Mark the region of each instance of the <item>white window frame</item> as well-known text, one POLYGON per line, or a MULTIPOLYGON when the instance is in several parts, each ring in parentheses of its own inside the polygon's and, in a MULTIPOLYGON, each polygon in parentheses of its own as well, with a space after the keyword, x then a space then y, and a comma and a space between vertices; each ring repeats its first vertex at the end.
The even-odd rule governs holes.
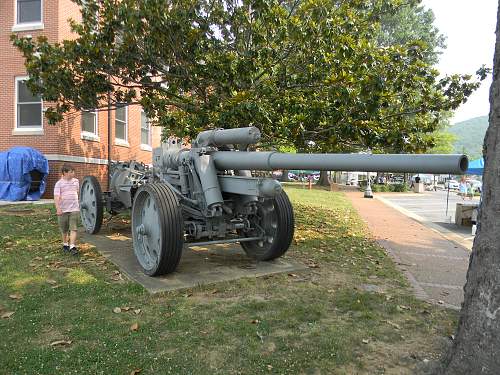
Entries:
POLYGON ((125 137, 124 139, 116 137, 116 125, 117 121, 118 121, 122 123, 124 122, 122 120, 118 120, 116 115, 116 111, 121 104, 122 103, 120 103, 115 110, 115 143, 116 145, 125 146, 129 146, 128 139, 128 127, 129 123, 128 118, 128 105, 125 103, 122 104, 122 108, 125 108, 125 118, 124 125, 125 129, 124 134, 125 132, 125 137))
POLYGON ((98 132, 98 126, 99 122, 98 119, 98 111, 96 110, 89 110, 87 111, 82 111, 81 119, 80 123, 81 129, 81 139, 93 141, 99 141, 100 139, 98 132), (83 130, 83 112, 87 112, 95 114, 94 121, 94 132, 90 132, 83 130))
POLYGON ((146 151, 152 151, 152 145, 151 147, 152 141, 152 133, 151 124, 144 110, 141 110, 141 114, 140 131, 140 138, 141 142, 140 146, 141 150, 146 151), (143 113, 145 117, 146 116, 148 127, 148 140, 149 144, 146 144, 142 143, 142 119, 143 113))
MULTIPOLYGON (((20 127, 18 123, 18 117, 19 119, 18 112, 18 82, 27 80, 30 78, 27 76, 19 76, 15 78, 15 90, 14 111, 14 115, 15 113, 14 120, 14 132, 18 133, 27 132, 43 132, 44 108, 43 99, 40 100, 41 108, 41 120, 42 124, 39 126, 24 126, 20 127)), ((38 104, 39 102, 23 102, 23 104, 38 104)))
POLYGON ((43 17, 44 7, 44 0, 40 0, 40 21, 36 22, 28 22, 18 23, 18 0, 14 0, 14 25, 11 30, 14 32, 22 31, 39 30, 44 29, 43 17))

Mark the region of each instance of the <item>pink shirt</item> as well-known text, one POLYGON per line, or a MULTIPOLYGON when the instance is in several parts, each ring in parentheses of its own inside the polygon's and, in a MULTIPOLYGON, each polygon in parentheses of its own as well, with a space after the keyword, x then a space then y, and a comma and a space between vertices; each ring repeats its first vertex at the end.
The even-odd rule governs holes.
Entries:
POLYGON ((74 178, 67 180, 62 178, 55 184, 54 191, 54 196, 56 200, 59 195, 59 206, 62 212, 76 212, 80 210, 79 205, 78 193, 79 191, 79 183, 78 179, 74 178))

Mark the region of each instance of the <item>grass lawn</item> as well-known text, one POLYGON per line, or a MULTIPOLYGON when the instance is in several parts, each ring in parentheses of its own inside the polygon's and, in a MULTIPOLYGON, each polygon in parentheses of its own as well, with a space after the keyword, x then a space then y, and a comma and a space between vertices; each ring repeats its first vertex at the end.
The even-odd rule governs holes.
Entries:
POLYGON ((82 244, 83 255, 78 259, 61 253, 54 209, 48 206, 8 206, 0 209, 0 374, 332 374, 409 374, 424 358, 433 359, 440 351, 444 341, 453 331, 458 314, 418 301, 412 296, 409 286, 382 249, 369 236, 366 228, 342 193, 286 187, 295 208, 296 228, 294 244, 286 256, 299 260, 310 267, 306 272, 245 279, 182 291, 150 295, 139 286, 121 278, 118 270, 89 245, 82 244))

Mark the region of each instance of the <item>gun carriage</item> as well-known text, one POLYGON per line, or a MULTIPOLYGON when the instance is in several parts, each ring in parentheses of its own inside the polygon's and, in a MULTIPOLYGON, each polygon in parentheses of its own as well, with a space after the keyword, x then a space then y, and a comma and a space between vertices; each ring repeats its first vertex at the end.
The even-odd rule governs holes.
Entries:
POLYGON ((234 129, 219 129, 200 132, 189 150, 173 139, 153 150, 152 168, 134 161, 113 164, 109 190, 104 196, 96 177, 86 176, 81 185, 80 199, 82 223, 88 233, 96 234, 101 227, 104 208, 111 213, 131 209, 133 248, 138 261, 146 274, 153 276, 170 273, 175 270, 180 260, 184 243, 191 246, 227 243, 240 243, 247 255, 257 260, 266 261, 280 257, 288 250, 294 235, 294 218, 293 207, 278 181, 269 178, 253 177, 250 170, 303 169, 347 171, 463 174, 467 169, 468 161, 465 155, 315 154, 290 154, 275 152, 257 152, 243 151, 260 140, 260 131, 254 127, 234 129))

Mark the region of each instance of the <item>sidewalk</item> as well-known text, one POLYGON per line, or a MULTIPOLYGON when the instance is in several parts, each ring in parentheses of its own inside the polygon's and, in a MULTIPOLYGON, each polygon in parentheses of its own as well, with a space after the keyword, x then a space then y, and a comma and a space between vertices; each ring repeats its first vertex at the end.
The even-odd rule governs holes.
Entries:
POLYGON ((414 287, 417 297, 454 309, 460 309, 463 301, 463 287, 465 283, 470 253, 468 249, 446 238, 439 232, 420 223, 378 200, 363 198, 363 192, 344 192, 366 223, 377 242, 386 249, 414 287))
POLYGON ((41 204, 49 204, 54 202, 54 200, 52 199, 41 199, 37 201, 10 201, 0 200, 0 206, 11 205, 23 205, 36 204, 34 205, 41 204))

